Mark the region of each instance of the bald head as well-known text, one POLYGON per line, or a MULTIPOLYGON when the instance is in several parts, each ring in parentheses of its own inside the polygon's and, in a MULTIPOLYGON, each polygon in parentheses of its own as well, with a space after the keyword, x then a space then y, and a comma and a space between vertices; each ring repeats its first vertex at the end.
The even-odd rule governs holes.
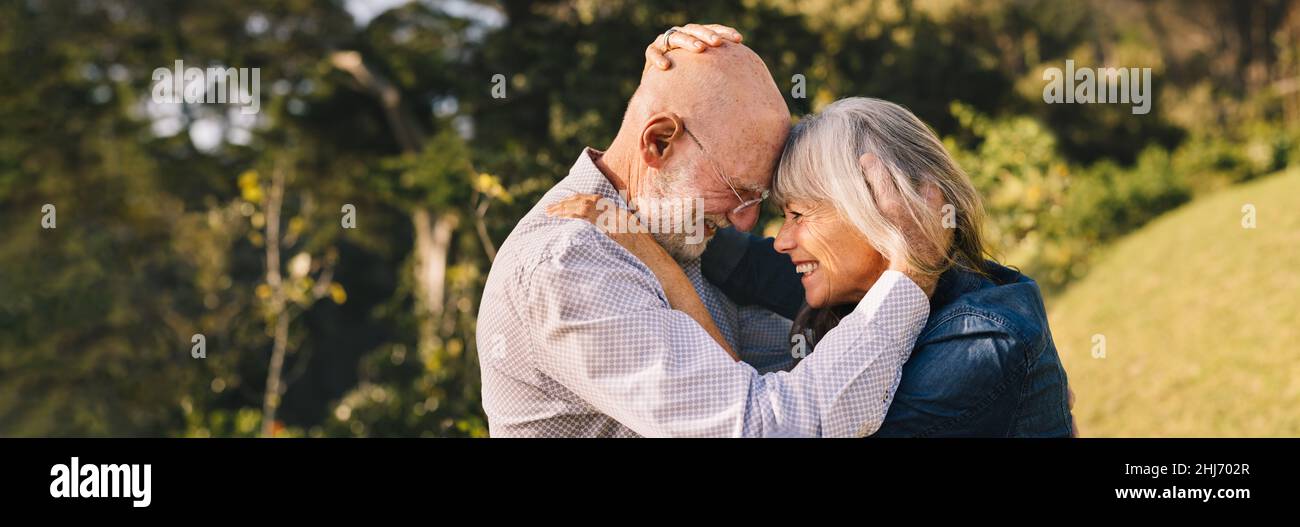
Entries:
POLYGON ((667 56, 674 62, 671 69, 646 68, 636 92, 629 103, 623 126, 635 129, 658 112, 673 112, 680 116, 697 136, 711 138, 710 148, 754 147, 756 142, 763 145, 782 144, 790 124, 789 110, 769 71, 758 55, 742 44, 726 42, 719 47, 700 52, 681 49, 670 51, 667 56))
POLYGON ((621 128, 607 154, 619 166, 614 177, 623 181, 632 195, 663 186, 670 181, 678 182, 677 189, 703 200, 706 216, 716 227, 731 224, 746 231, 757 222, 758 206, 736 210, 741 204, 757 200, 769 187, 790 126, 790 112, 769 71, 756 53, 741 44, 728 42, 705 51, 675 50, 668 53, 673 65, 669 70, 647 68, 625 114, 621 128))

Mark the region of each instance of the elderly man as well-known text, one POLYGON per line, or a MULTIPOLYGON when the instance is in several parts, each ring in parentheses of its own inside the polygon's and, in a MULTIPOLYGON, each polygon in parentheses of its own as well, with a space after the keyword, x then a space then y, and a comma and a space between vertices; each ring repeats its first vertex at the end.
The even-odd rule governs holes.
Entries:
MULTIPOLYGON (((629 104, 617 136, 604 152, 585 148, 567 175, 521 220, 502 246, 490 272, 479 313, 478 337, 484 404, 492 436, 552 437, 719 436, 862 436, 875 432, 886 411, 904 356, 880 358, 910 348, 928 315, 928 301, 921 289, 898 273, 889 273, 857 309, 863 315, 844 319, 859 334, 876 335, 880 345, 862 352, 816 353, 793 367, 788 320, 758 308, 739 308, 701 277, 699 259, 705 243, 690 243, 682 232, 657 233, 654 238, 678 262, 722 335, 717 338, 683 311, 674 309, 660 281, 640 260, 588 222, 547 216, 547 206, 576 194, 598 195, 626 208, 643 198, 677 198, 702 204, 707 234, 729 225, 747 231, 757 223, 758 203, 765 197, 789 127, 789 110, 762 60, 723 28, 713 28, 737 42, 728 42, 699 26, 687 29, 704 44, 719 46, 707 53, 675 53, 671 71, 647 68, 629 104), (727 348, 735 350, 742 362, 728 357, 727 348)), ((694 37, 682 39, 678 45, 695 45, 694 37)))

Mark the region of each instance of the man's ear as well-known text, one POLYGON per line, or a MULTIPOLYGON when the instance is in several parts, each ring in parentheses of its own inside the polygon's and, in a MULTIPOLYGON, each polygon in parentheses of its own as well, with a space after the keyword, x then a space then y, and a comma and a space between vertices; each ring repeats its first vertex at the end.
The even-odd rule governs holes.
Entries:
POLYGON ((681 118, 673 112, 660 112, 651 116, 644 127, 640 139, 640 152, 646 165, 658 169, 663 167, 667 158, 673 153, 673 147, 683 134, 684 128, 681 118))

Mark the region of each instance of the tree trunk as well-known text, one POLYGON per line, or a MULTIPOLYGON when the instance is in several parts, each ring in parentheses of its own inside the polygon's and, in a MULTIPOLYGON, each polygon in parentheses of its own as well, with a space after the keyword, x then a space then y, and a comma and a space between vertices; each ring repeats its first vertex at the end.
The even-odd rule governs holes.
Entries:
POLYGON ((275 323, 273 348, 265 387, 260 435, 264 437, 272 437, 275 429, 275 419, 282 393, 281 382, 281 373, 287 348, 289 318, 281 271, 280 247, 281 243, 280 226, 280 216, 282 208, 285 176, 282 168, 277 166, 273 171, 271 184, 264 201, 264 212, 266 220, 265 254, 266 258, 266 280, 271 292, 270 307, 275 323))
POLYGON ((420 318, 420 351, 426 352, 434 348, 437 336, 437 322, 445 308, 445 290, 448 255, 453 233, 459 222, 459 217, 452 213, 445 213, 436 218, 426 209, 422 207, 415 209, 411 216, 415 230, 414 274, 416 279, 416 293, 420 318))
MULTIPOLYGON (((426 351, 434 348, 437 336, 437 323, 445 308, 445 284, 448 255, 454 230, 459 225, 459 216, 453 212, 446 212, 436 217, 425 207, 416 205, 411 214, 415 235, 414 272, 417 302, 417 313, 420 317, 419 350, 426 351)), ((331 55, 330 60, 334 66, 349 73, 360 86, 372 94, 382 105, 386 119, 397 142, 405 153, 416 153, 423 149, 424 135, 417 122, 401 109, 401 92, 386 78, 368 68, 359 53, 354 51, 340 51, 331 55)))

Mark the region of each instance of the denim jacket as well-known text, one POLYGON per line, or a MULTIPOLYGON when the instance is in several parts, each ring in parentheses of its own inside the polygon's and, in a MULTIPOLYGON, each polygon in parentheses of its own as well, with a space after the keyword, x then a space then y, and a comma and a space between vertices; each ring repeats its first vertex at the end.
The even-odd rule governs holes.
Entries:
MULTIPOLYGON (((883 425, 872 437, 1069 437, 1072 421, 1067 401, 1067 379, 1050 333, 1041 295, 1035 281, 1016 271, 989 261, 990 277, 955 268, 941 275, 931 302, 931 313, 902 372, 901 381, 883 425)), ((805 292, 789 258, 773 250, 773 241, 726 228, 719 231, 701 259, 703 274, 739 305, 760 305, 792 320, 802 305, 805 292)))

